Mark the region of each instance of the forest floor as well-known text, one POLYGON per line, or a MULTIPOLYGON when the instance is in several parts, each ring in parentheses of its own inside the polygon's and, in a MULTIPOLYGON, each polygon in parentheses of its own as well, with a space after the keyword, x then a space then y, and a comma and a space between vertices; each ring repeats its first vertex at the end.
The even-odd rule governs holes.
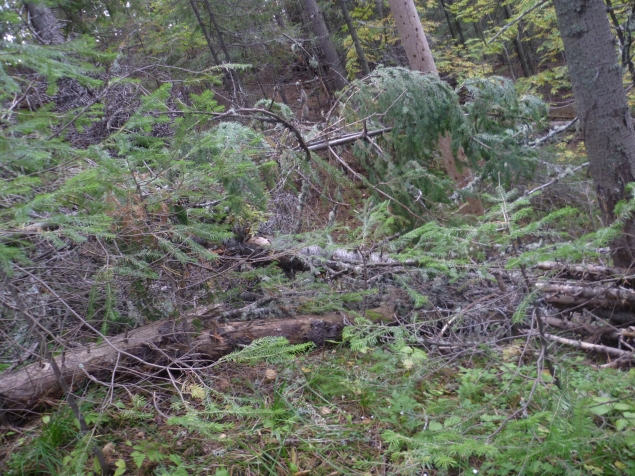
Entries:
MULTIPOLYGON (((59 399, 45 402, 53 408, 21 428, 5 433, 2 454, 3 474, 99 474, 87 442, 97 442, 116 474, 161 475, 368 475, 563 474, 626 475, 635 473, 635 371, 603 365, 612 361, 568 347, 543 347, 531 329, 507 325, 522 297, 517 274, 503 275, 507 290, 474 271, 455 281, 439 275, 416 288, 432 302, 419 311, 398 308, 409 299, 405 290, 395 288, 381 297, 380 305, 394 310, 394 322, 357 321, 342 341, 304 352, 277 352, 273 347, 257 358, 222 363, 197 370, 118 381, 115 385, 89 383, 78 388, 83 413, 92 430, 91 435, 78 440, 74 415, 59 399), (557 368, 555 377, 549 370, 549 362, 557 368)), ((366 308, 378 302, 369 296, 366 308)))
MULTIPOLYGON (((270 292, 282 301, 287 294, 294 296, 295 304, 281 313, 294 317, 309 313, 341 312, 347 325, 344 336, 321 347, 298 348, 270 341, 254 355, 242 348, 247 357, 157 373, 136 363, 126 377, 116 381, 93 379, 74 386, 91 433, 79 438, 75 416, 62 399, 49 397, 40 403, 37 416, 23 418, 20 427, 5 427, 0 452, 0 472, 9 475, 46 474, 101 474, 90 447, 100 447, 114 474, 163 475, 464 475, 468 474, 597 475, 635 475, 635 370, 628 370, 632 360, 598 352, 609 329, 582 305, 559 307, 532 288, 539 282, 570 286, 568 271, 509 266, 509 261, 538 243, 533 231, 484 252, 485 260, 464 262, 460 271, 441 268, 440 262, 371 262, 372 252, 383 252, 383 240, 359 241, 374 210, 361 212, 354 207, 364 202, 366 190, 361 186, 344 194, 334 214, 338 224, 326 238, 321 234, 328 225, 334 202, 314 191, 302 218, 305 236, 321 239, 324 247, 347 246, 365 257, 363 263, 301 256, 303 268, 283 275, 273 257, 265 264, 276 285, 266 284, 261 257, 222 255, 217 268, 232 271, 226 303, 236 309, 239 291, 270 292), (587 331, 591 354, 548 337, 538 323, 544 318, 566 327, 572 323, 587 331)), ((590 218, 574 216, 567 222, 573 237, 594 231, 595 205, 589 202, 589 180, 579 172, 564 183, 555 183, 531 203, 538 221, 565 204, 590 212, 590 218)), ((548 182, 563 171, 565 164, 548 163, 524 189, 548 182)), ((303 238, 277 235, 276 242, 291 242, 298 256, 303 238)), ((321 120, 320 99, 312 95, 310 120, 321 120)), ((561 148, 572 156, 578 148, 574 134, 561 148)), ((620 350, 632 348, 632 335, 619 334, 620 350)), ((631 287, 625 279, 611 278, 616 290, 631 287)), ((286 92, 291 103, 300 93, 291 86, 286 92)), ((531 220, 520 217, 517 225, 530 227, 531 220)), ((447 234, 446 239, 459 241, 458 234, 447 234)), ((503 221, 494 221, 498 235, 503 221)), ((623 321, 620 331, 629 329, 623 321)))

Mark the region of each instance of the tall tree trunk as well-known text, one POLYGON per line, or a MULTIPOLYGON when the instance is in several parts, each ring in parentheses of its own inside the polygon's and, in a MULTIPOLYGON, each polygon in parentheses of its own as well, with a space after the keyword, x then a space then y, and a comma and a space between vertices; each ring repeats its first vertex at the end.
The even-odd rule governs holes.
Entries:
POLYGON ((369 75, 370 71, 368 63, 362 47, 358 37, 357 32, 353 24, 352 20, 345 2, 345 0, 338 0, 341 9, 356 50, 358 57, 362 70, 365 75, 369 75))
MULTIPOLYGON (((524 77, 529 77, 533 74, 531 66, 528 57, 521 40, 521 30, 519 25, 518 31, 516 36, 514 37, 513 41, 516 52, 520 62, 524 77)), ((509 5, 505 4, 503 8, 504 15, 507 20, 511 19, 512 13, 509 5)))
MULTIPOLYGON (((210 35, 202 18, 199 10, 194 0, 190 0, 190 3, 207 43, 208 47, 216 65, 220 65, 222 64, 213 45, 210 35)), ((223 84, 226 90, 230 97, 234 97, 234 92, 232 86, 232 81, 229 75, 229 71, 223 75, 223 84)))
MULTIPOLYGON (((410 68, 425 73, 439 75, 413 0, 387 0, 394 16, 398 32, 410 64, 410 68)), ((460 189, 469 184, 473 175, 471 169, 465 165, 459 169, 452 151, 450 133, 439 138, 439 149, 441 153, 446 171, 460 189)), ((475 198, 470 198, 461 208, 462 212, 468 214, 483 214, 483 206, 480 200, 475 198)), ((461 148, 458 154, 461 161, 465 160, 465 154, 461 148)))
POLYGON ((197 6, 194 0, 190 0, 190 3, 199 24, 206 40, 209 49, 211 53, 216 65, 220 65, 221 63, 219 59, 215 49, 212 43, 210 35, 207 30, 201 16, 197 6))
POLYGON ((633 5, 632 9, 627 21, 627 35, 624 35, 623 27, 620 24, 612 4, 612 0, 605 0, 608 7, 609 16, 614 27, 619 41, 622 54, 622 66, 626 66, 628 69, 634 85, 635 83, 635 67, 630 54, 631 41, 630 37, 631 35, 629 30, 628 32, 628 23, 632 20, 630 20, 635 12, 635 5, 633 5))
POLYGON ((316 0, 304 0, 304 5, 308 15, 311 20, 314 32, 319 41, 319 43, 328 65, 333 71, 333 78, 337 89, 343 89, 347 84, 346 79, 346 74, 334 45, 332 43, 328 29, 317 4, 316 0))
POLYGON ((409 61, 410 68, 425 73, 439 75, 418 14, 413 0, 388 0, 389 5, 394 17, 399 36, 409 61))
MULTIPOLYGON (((617 202, 626 198, 625 186, 635 180, 635 131, 622 81, 622 74, 617 59, 614 41, 606 11, 604 0, 553 0, 574 94, 578 116, 580 120, 589 163, 605 225, 612 223, 615 218, 614 208, 617 202)), ((612 243, 611 248, 615 266, 629 267, 635 264, 635 221, 630 217, 625 223, 623 234, 612 243)))
MULTIPOLYGON (((190 4, 203 33, 206 42, 215 64, 218 66, 221 62, 212 43, 212 39, 209 33, 205 27, 205 23, 201 17, 201 13, 198 9, 194 0, 190 0, 190 4)), ((231 82, 232 81, 228 80, 226 73, 223 77, 223 85, 225 89, 230 96, 233 96, 233 91, 231 86, 231 82)))
POLYGON ((455 32, 454 26, 451 17, 450 13, 445 4, 444 0, 438 0, 440 1, 441 9, 443 10, 450 33, 453 39, 457 39, 457 35, 455 32))
POLYGON ((61 26, 51 9, 43 5, 33 2, 28 2, 25 4, 29 15, 29 20, 39 39, 43 44, 52 45, 58 45, 64 43, 65 39, 61 32, 61 26))
MULTIPOLYGON (((227 62, 232 63, 232 59, 229 51, 226 45, 222 34, 210 5, 209 0, 204 0, 204 3, 209 16, 215 30, 224 55, 227 62)), ((232 69, 229 73, 233 88, 233 95, 235 99, 241 99, 244 103, 245 92, 241 81, 237 72, 232 69)))
MULTIPOLYGON (((455 29, 460 44, 463 45, 465 44, 465 38, 463 32, 462 27, 460 23, 452 13, 449 8, 453 5, 453 0, 440 0, 441 6, 444 11, 448 25, 451 31, 455 29)), ((453 35, 454 39, 454 33, 453 35)))

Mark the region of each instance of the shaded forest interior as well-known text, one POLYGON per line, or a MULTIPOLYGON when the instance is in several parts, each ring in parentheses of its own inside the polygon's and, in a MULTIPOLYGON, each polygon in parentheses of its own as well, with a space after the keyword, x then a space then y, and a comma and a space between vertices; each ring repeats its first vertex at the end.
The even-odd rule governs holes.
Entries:
POLYGON ((70 475, 292 475, 635 474, 635 146, 632 44, 635 4, 598 0, 371 0, 8 1, 0 8, 0 473, 11 475, 59 474, 70 475))

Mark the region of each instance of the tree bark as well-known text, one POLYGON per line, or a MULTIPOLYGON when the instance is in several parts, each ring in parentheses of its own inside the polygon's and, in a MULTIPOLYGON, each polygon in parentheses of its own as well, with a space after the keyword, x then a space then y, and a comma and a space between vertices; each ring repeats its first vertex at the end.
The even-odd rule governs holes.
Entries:
MULTIPOLYGON (((615 206, 620 200, 627 199, 626 185, 635 180, 635 132, 622 82, 622 75, 617 56, 604 1, 600 0, 553 0, 561 36, 563 40, 566 58, 576 103, 576 109, 581 122, 583 137, 605 226, 615 221, 615 206)), ((635 220, 627 217, 621 236, 612 242, 611 249, 615 266, 628 268, 635 264, 635 220)))
POLYGON ((635 310, 635 290, 596 286, 580 286, 568 283, 562 284, 536 283, 536 288, 546 295, 546 301, 550 303, 565 306, 569 306, 602 307, 610 309, 624 309, 635 310))
POLYGON ((389 5, 394 17, 399 36, 409 61, 410 68, 425 73, 439 75, 420 20, 420 19, 413 0, 388 0, 389 5))
POLYGON ((39 39, 43 44, 50 45, 58 45, 64 43, 65 39, 61 32, 61 26, 51 9, 43 5, 33 2, 28 2, 25 4, 29 15, 30 22, 34 29, 39 39))
MULTIPOLYGON (((181 358, 190 362, 195 359, 215 360, 256 339, 268 336, 284 336, 292 343, 312 342, 321 346, 328 340, 337 339, 340 335, 346 318, 342 312, 323 315, 308 315, 295 318, 226 323, 214 326, 188 339, 185 330, 194 329, 193 320, 215 322, 205 315, 197 316, 196 309, 178 324, 171 321, 156 322, 117 336, 105 338, 106 342, 68 349, 55 359, 62 372, 63 378, 69 385, 76 385, 88 378, 97 379, 107 375, 106 381, 111 382, 113 372, 125 373, 126 364, 159 369, 178 365, 165 361, 165 355, 170 356, 173 362, 181 358)), ((29 365, 21 370, 0 375, 0 410, 23 410, 36 406, 42 398, 58 396, 62 393, 59 382, 48 363, 43 362, 29 365)))
MULTIPOLYGON (((514 37, 513 41, 516 52, 520 62, 524 77, 530 77, 533 73, 531 65, 529 61, 528 56, 525 50, 521 40, 521 27, 519 23, 517 35, 514 37)), ((508 20, 512 18, 512 13, 509 5, 505 4, 503 7, 504 17, 508 20)))
POLYGON ((331 40, 329 31, 318 7, 316 0, 304 0, 304 5, 307 13, 312 23, 314 33, 318 39, 322 51, 328 65, 333 71, 333 78, 337 89, 342 89, 347 86, 346 77, 346 73, 342 65, 338 54, 331 40))
MULTIPOLYGON (((399 35, 410 64, 410 68, 424 73, 438 75, 438 72, 413 0, 388 0, 393 14, 399 35)), ((460 189, 472 181, 473 174, 469 167, 465 165, 460 169, 452 152, 451 141, 451 136, 448 132, 445 136, 439 137, 439 149, 441 153, 446 171, 460 189)), ((480 200, 472 197, 460 208, 462 213, 479 215, 483 214, 483 206, 480 200)), ((464 163, 465 155, 461 148, 458 154, 460 160, 464 163)))
POLYGON ((370 71, 368 63, 365 54, 358 37, 350 15, 348 9, 346 5, 345 0, 338 0, 339 5, 341 9, 349 31, 355 47, 362 70, 365 75, 369 75, 370 71))

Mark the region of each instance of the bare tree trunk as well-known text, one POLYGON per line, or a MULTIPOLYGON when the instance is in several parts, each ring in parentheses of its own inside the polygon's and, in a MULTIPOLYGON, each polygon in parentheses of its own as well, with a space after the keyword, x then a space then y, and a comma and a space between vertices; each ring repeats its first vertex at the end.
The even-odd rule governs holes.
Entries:
POLYGON ((43 5, 31 2, 27 2, 25 5, 29 14, 29 19, 39 39, 43 44, 50 45, 58 45, 64 43, 65 39, 61 32, 61 26, 51 9, 43 5))
MULTIPOLYGON (((222 34, 208 0, 204 0, 204 3, 209 16, 215 30, 224 55, 227 62, 232 63, 232 59, 229 51, 226 45, 222 34)), ((232 82, 233 90, 233 95, 235 99, 244 98, 245 94, 243 86, 237 72, 230 69, 229 74, 232 82)))
POLYGON ((221 63, 216 52, 215 48, 214 48, 209 34, 206 28, 199 11, 194 0, 190 0, 190 3, 206 40, 209 49, 211 53, 216 65, 220 65, 221 63))
MULTIPOLYGON (((521 65, 522 70, 525 77, 530 77, 533 73, 528 57, 521 40, 521 30, 519 25, 518 31, 516 35, 513 40, 514 46, 521 65)), ((512 18, 512 13, 509 5, 505 4, 503 7, 504 17, 508 20, 512 18)))
MULTIPOLYGON (((564 45, 566 58, 590 167, 605 225, 612 223, 616 218, 614 208, 619 201, 629 198, 626 194, 625 186, 635 180, 635 131, 622 81, 621 69, 617 61, 614 38, 611 32, 604 0, 554 0, 559 29, 564 45)), ((615 266, 627 268, 635 264, 635 222, 633 218, 627 218, 622 235, 614 241, 611 246, 615 266)))
MULTIPOLYGON (((200 14, 200 12, 194 0, 190 0, 190 3, 207 43, 208 47, 216 65, 220 65, 221 63, 219 59, 216 51, 213 45, 209 32, 208 32, 200 14)), ((223 74, 223 84, 227 92, 230 96, 234 96, 233 89, 231 85, 231 80, 232 79, 228 78, 229 73, 223 74)))
POLYGON ((463 45, 465 44, 465 40, 462 28, 459 21, 455 17, 448 8, 453 4, 452 0, 440 0, 441 7, 444 12, 452 37, 455 39, 458 37, 459 44, 463 45))
POLYGON ((314 33, 318 39, 325 58, 328 65, 333 71, 334 81, 337 89, 343 89, 347 84, 346 79, 346 73, 341 63, 339 56, 331 39, 328 29, 317 4, 316 0, 304 0, 304 5, 313 26, 314 33))
POLYGON ((425 73, 439 75, 418 14, 413 0, 388 0, 389 5, 394 17, 399 35, 410 64, 410 68, 425 73))
POLYGON ((345 20, 356 50, 362 70, 365 75, 370 75, 370 69, 365 55, 357 34, 357 32, 353 24, 352 20, 345 2, 345 0, 338 0, 341 9, 345 20))
POLYGON ((439 0, 440 2, 441 8, 444 13, 449 30, 452 37, 452 38, 456 40, 457 36, 455 32, 454 26, 449 12, 445 4, 444 0, 439 0))
MULTIPOLYGON (((410 64, 410 68, 425 73, 439 75, 413 0, 388 0, 392 12, 394 16, 397 29, 410 64)), ((473 174, 469 167, 463 165, 461 169, 457 166, 457 162, 452 152, 450 133, 439 138, 439 147, 447 173, 455 182, 460 189, 465 186, 471 181, 473 174)), ((480 200, 475 198, 470 198, 461 208, 463 214, 483 214, 483 206, 480 200)), ((464 159, 465 155, 462 149, 458 153, 460 159, 464 159)))

